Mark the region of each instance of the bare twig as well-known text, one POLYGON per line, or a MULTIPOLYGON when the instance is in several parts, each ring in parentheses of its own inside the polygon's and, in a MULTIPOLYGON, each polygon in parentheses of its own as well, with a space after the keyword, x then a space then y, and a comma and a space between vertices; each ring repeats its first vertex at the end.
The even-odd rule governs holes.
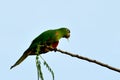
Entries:
POLYGON ((86 57, 81 56, 77 54, 70 53, 59 49, 55 49, 55 51, 57 51, 70 56, 75 57, 79 59, 86 60, 86 61, 94 63, 107 68, 111 70, 113 70, 120 73, 120 69, 113 67, 109 65, 96 60, 91 59, 86 57))
POLYGON ((96 60, 92 59, 82 56, 81 56, 77 54, 75 54, 68 52, 58 49, 52 49, 51 47, 47 46, 46 47, 52 51, 53 50, 56 52, 57 51, 70 56, 75 57, 79 59, 86 60, 86 61, 94 63, 101 66, 105 67, 109 69, 120 73, 120 69, 113 67, 109 65, 96 60))

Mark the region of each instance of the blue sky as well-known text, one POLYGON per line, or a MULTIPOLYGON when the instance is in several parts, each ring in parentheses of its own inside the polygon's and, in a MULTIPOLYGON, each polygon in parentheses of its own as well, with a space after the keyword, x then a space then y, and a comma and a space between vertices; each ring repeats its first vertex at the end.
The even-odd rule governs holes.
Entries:
MULTIPOLYGON (((41 33, 46 30, 51 29, 55 29, 61 27, 66 27, 70 29, 71 31, 71 36, 69 40, 61 39, 58 48, 69 52, 76 53, 80 55, 88 57, 105 63, 115 67, 120 68, 120 62, 119 64, 120 58, 120 9, 119 11, 120 5, 119 6, 120 1, 118 0, 1 0, 0 3, 0 37, 1 35, 0 44, 1 44, 0 49, 1 54, 0 61, 1 65, 0 68, 0 72, 2 75, 0 78, 6 80, 37 80, 36 68, 35 61, 35 56, 31 56, 26 59, 25 61, 15 68, 11 70, 9 70, 10 66, 14 64, 23 53, 29 46, 32 40, 41 33)), ((119 80, 120 78, 120 74, 116 72, 89 62, 70 57, 66 55, 64 55, 58 52, 50 52, 47 54, 42 55, 45 60, 47 61, 54 71, 55 75, 55 80, 110 80, 119 80)), ((45 80, 52 80, 51 75, 43 65, 43 69, 42 69, 44 74, 45 80)))

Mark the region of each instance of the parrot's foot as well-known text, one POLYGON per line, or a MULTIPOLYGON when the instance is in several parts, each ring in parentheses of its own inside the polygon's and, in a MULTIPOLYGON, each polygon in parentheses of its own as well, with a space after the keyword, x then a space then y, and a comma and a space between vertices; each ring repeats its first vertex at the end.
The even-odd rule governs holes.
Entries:
POLYGON ((52 49, 54 50, 55 53, 57 50, 57 48, 52 49))

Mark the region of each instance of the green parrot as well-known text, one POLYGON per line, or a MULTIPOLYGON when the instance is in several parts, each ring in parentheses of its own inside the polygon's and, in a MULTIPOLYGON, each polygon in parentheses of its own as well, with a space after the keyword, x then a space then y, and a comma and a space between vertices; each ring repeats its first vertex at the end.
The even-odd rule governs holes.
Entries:
POLYGON ((56 49, 60 39, 63 38, 67 38, 67 40, 70 36, 70 30, 67 28, 58 28, 60 29, 48 30, 42 33, 37 37, 33 40, 30 46, 23 54, 16 63, 12 66, 11 66, 10 70, 11 69, 16 66, 20 64, 27 56, 32 55, 38 55, 36 53, 38 45, 42 45, 43 46, 39 47, 40 51, 39 50, 39 54, 46 53, 48 52, 56 49), (49 49, 45 46, 48 46, 52 49, 49 49))

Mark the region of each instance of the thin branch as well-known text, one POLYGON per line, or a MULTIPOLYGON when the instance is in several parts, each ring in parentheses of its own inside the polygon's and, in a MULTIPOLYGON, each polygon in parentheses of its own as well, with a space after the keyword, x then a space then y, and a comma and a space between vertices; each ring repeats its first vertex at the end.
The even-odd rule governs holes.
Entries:
POLYGON ((94 63, 101 66, 105 67, 109 69, 120 73, 120 69, 116 68, 102 62, 92 59, 82 56, 81 56, 77 54, 75 54, 68 52, 58 49, 52 49, 51 47, 47 46, 46 47, 52 51, 54 50, 56 52, 57 51, 70 56, 75 57, 79 59, 80 59, 90 62, 94 63))
POLYGON ((91 62, 96 64, 107 68, 111 70, 113 70, 120 73, 120 69, 113 67, 109 65, 96 60, 91 59, 86 57, 81 56, 77 54, 70 53, 59 49, 55 49, 54 51, 57 51, 70 56, 75 57, 79 59, 85 60, 86 61, 91 62))

